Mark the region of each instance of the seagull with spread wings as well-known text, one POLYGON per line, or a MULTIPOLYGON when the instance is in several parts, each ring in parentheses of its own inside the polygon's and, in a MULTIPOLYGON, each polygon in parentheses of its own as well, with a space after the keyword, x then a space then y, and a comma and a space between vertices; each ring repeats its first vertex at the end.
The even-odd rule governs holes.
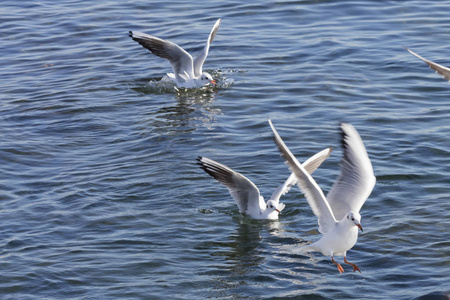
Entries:
MULTIPOLYGON (((239 208, 240 212, 254 219, 264 219, 277 220, 279 213, 284 209, 285 204, 279 202, 281 196, 287 193, 291 186, 295 184, 297 180, 294 173, 281 185, 274 191, 270 199, 266 203, 260 194, 259 190, 255 184, 247 178, 241 174, 224 165, 205 157, 197 157, 198 163, 204 171, 227 187, 239 208)), ((316 154, 307 160, 303 165, 306 172, 313 173, 330 154, 333 148, 327 148, 316 154)))
POLYGON ((194 58, 186 51, 175 43, 144 33, 136 31, 129 31, 129 35, 132 39, 140 44, 154 54, 169 61, 173 69, 173 73, 168 73, 169 78, 173 80, 178 87, 189 88, 198 88, 210 83, 214 85, 217 83, 210 74, 206 72, 203 72, 203 65, 209 52, 210 45, 214 39, 220 25, 221 19, 218 19, 215 23, 210 33, 205 46, 200 54, 194 58))
POLYGON ((297 176, 297 184, 305 196, 313 212, 318 218, 319 232, 323 234, 319 240, 301 248, 301 252, 318 251, 324 255, 331 256, 332 261, 337 267, 340 273, 344 272, 343 267, 334 260, 334 256, 344 256, 344 263, 352 265, 354 271, 362 272, 355 264, 347 261, 345 253, 356 244, 358 236, 358 227, 362 232, 361 219, 359 211, 372 191, 376 181, 371 163, 362 140, 354 127, 349 124, 341 123, 341 130, 343 135, 342 142, 344 154, 340 164, 340 174, 326 198, 313 178, 298 161, 287 147, 269 119, 273 134, 274 140, 278 147, 289 168, 297 176))

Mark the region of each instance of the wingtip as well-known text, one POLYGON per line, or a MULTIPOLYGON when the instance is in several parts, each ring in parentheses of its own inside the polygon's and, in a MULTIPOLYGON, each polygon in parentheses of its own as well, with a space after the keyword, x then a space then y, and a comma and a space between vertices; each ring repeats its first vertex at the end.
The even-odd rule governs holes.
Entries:
POLYGON ((221 18, 220 18, 218 19, 217 19, 213 26, 213 31, 217 31, 221 24, 221 18))
POLYGON ((409 53, 420 59, 426 63, 428 64, 432 63, 432 62, 418 54, 411 50, 411 49, 404 47, 409 53))
POLYGON ((352 131, 356 131, 352 124, 341 122, 339 127, 340 129, 340 134, 341 140, 340 138, 342 148, 345 149, 347 148, 347 143, 352 131))
POLYGON ((318 153, 326 153, 327 157, 329 157, 333 151, 334 149, 334 147, 328 147, 318 153))
POLYGON ((329 156, 330 156, 334 149, 334 147, 329 147, 320 152, 326 151, 328 157, 329 156))
POLYGON ((343 132, 347 132, 349 130, 356 130, 355 128, 352 124, 348 123, 342 123, 341 122, 340 127, 343 132))
POLYGON ((271 128, 272 132, 272 138, 277 146, 278 148, 277 137, 278 133, 273 124, 271 120, 269 119, 268 118, 268 122, 271 128))
POLYGON ((202 156, 198 156, 196 159, 197 162, 195 163, 198 165, 203 169, 205 170, 207 169, 209 164, 208 160, 210 160, 206 157, 202 156))
POLYGON ((411 54, 422 60, 426 62, 427 60, 415 52, 409 48, 407 47, 402 47, 411 54))
POLYGON ((204 163, 203 158, 202 156, 198 156, 196 159, 196 160, 195 164, 199 166, 199 167, 205 171, 206 171, 206 167, 204 163))
POLYGON ((347 136, 359 136, 359 134, 355 127, 352 124, 348 123, 341 123, 340 127, 343 139, 347 136))

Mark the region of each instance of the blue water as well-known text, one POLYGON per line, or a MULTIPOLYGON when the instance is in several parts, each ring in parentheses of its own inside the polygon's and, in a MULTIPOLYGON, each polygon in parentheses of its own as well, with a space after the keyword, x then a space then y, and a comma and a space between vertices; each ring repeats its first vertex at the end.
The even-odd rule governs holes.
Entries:
POLYGON ((263 298, 352 299, 448 299, 450 294, 450 84, 405 50, 405 46, 427 58, 450 67, 450 1, 206 1, 41 1, 2 1, 0 8, 0 256, 0 299, 259 299, 263 298), (284 140, 301 161, 326 147, 336 147, 332 155, 313 175, 324 191, 328 191, 338 173, 341 154, 339 122, 352 122, 365 142, 378 183, 361 211, 363 230, 355 247, 346 254, 363 272, 339 274, 329 258, 317 253, 304 257, 285 250, 293 245, 319 239, 316 220, 297 186, 281 199, 287 205, 278 222, 253 221, 242 217, 227 190, 195 165, 198 154, 220 161, 252 179, 266 198, 290 175, 272 140, 267 119, 271 118, 284 140), (168 62, 149 53, 128 37, 128 30, 140 30, 175 42, 192 52, 200 51, 215 20, 221 16, 222 23, 204 66, 220 82, 216 88, 177 92, 157 82, 171 69, 168 62))

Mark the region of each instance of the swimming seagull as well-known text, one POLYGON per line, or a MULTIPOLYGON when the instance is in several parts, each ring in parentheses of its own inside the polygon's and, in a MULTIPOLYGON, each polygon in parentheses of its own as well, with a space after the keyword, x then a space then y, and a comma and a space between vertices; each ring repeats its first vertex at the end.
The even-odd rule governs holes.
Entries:
POLYGON ((215 23, 209 35, 208 39, 204 48, 198 56, 194 58, 186 51, 175 43, 165 40, 159 38, 151 35, 136 31, 129 31, 129 35, 132 39, 140 44, 154 54, 169 61, 173 69, 173 73, 168 73, 169 78, 173 80, 178 87, 191 88, 198 88, 210 83, 214 85, 217 83, 210 74, 201 70, 208 54, 210 45, 214 39, 220 25, 221 19, 218 19, 215 23))
MULTIPOLYGON (((243 213, 254 219, 264 219, 277 220, 279 213, 284 209, 285 204, 279 202, 280 197, 288 192, 291 186, 295 184, 297 180, 294 173, 281 185, 274 191, 270 199, 266 203, 260 193, 256 185, 246 177, 226 166, 208 158, 204 157, 197 157, 198 163, 204 171, 227 187, 238 206, 240 213, 243 213)), ((333 148, 327 148, 316 154, 307 160, 303 165, 307 172, 313 173, 330 154, 333 148)))
POLYGON ((450 81, 450 68, 440 65, 432 61, 428 60, 417 54, 411 50, 407 48, 405 48, 406 50, 415 56, 427 63, 430 68, 436 71, 436 73, 440 74, 442 77, 448 81, 450 81))
POLYGON ((342 142, 344 150, 344 155, 340 164, 340 174, 326 198, 320 188, 311 176, 292 154, 279 135, 270 120, 268 120, 273 132, 274 140, 278 147, 289 168, 297 176, 297 184, 304 194, 314 214, 318 217, 319 231, 323 236, 316 242, 301 248, 300 252, 320 251, 323 255, 331 256, 332 261, 337 267, 340 273, 344 272, 342 266, 334 260, 334 256, 344 256, 344 262, 353 266, 353 271, 360 271, 356 264, 348 262, 346 258, 346 252, 356 244, 358 236, 358 228, 363 232, 359 211, 370 194, 376 182, 371 163, 363 143, 357 131, 352 125, 343 123, 340 127, 343 135, 342 142))

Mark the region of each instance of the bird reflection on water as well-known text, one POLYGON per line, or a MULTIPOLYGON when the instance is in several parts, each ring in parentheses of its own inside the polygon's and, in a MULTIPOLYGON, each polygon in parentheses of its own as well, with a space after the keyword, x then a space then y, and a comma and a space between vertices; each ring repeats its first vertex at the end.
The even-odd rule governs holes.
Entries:
POLYGON ((271 235, 283 229, 279 221, 253 220, 239 214, 232 218, 239 222, 233 231, 229 233, 228 238, 222 241, 221 249, 228 248, 228 251, 220 251, 215 253, 216 256, 219 255, 224 257, 225 261, 219 268, 224 272, 217 272, 213 279, 215 283, 214 289, 223 291, 228 295, 240 295, 240 289, 245 289, 249 283, 249 279, 257 276, 259 270, 266 261, 267 257, 264 248, 261 248, 262 243, 268 231, 271 235))
POLYGON ((217 115, 222 114, 221 110, 214 105, 214 100, 221 91, 231 86, 234 82, 233 78, 228 77, 228 72, 217 71, 210 71, 217 79, 217 86, 206 86, 194 89, 177 88, 171 80, 165 80, 166 77, 160 78, 154 78, 142 85, 132 88, 137 92, 144 95, 153 94, 161 95, 168 104, 162 106, 156 111, 151 112, 153 125, 158 132, 173 135, 187 133, 194 131, 199 127, 204 127, 208 129, 214 129, 216 122, 217 115), (173 95, 176 101, 171 100, 173 95))

